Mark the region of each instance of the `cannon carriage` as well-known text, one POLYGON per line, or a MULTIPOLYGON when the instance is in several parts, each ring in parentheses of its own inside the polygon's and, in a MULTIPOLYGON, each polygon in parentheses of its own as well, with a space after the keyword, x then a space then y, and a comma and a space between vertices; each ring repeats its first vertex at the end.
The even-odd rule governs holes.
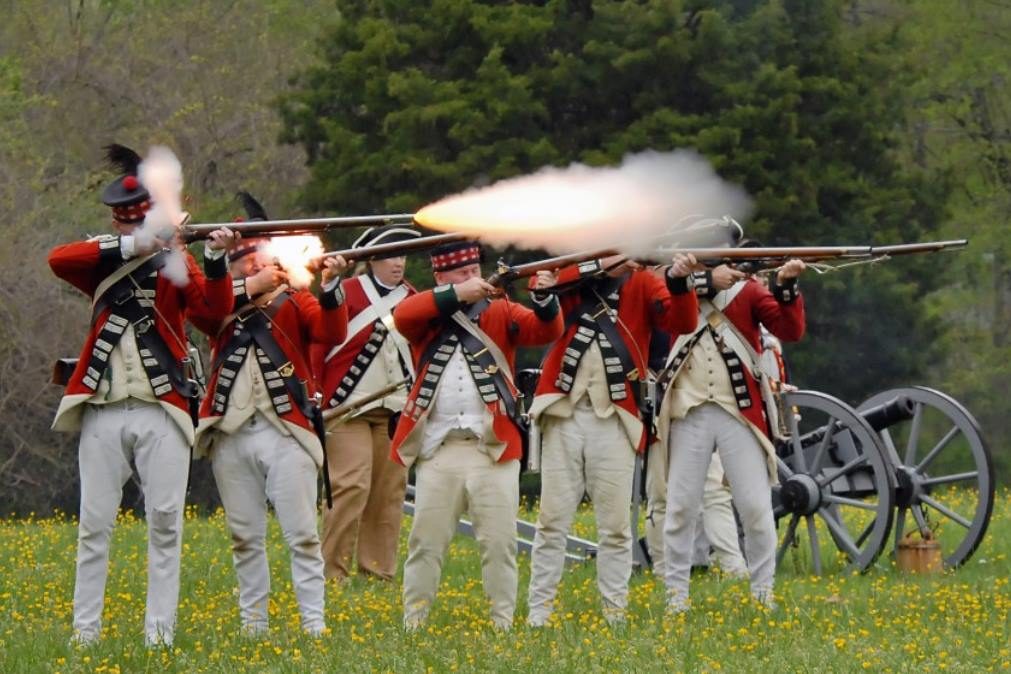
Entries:
POLYGON ((776 444, 780 483, 771 491, 780 537, 776 563, 796 566, 799 571, 819 574, 830 570, 863 571, 871 567, 885 549, 897 550, 907 537, 938 542, 945 568, 955 568, 969 560, 985 535, 993 505, 994 491, 992 460, 976 420, 962 405, 942 392, 923 387, 887 389, 854 408, 826 394, 807 391, 784 392, 779 396, 785 437, 776 444))

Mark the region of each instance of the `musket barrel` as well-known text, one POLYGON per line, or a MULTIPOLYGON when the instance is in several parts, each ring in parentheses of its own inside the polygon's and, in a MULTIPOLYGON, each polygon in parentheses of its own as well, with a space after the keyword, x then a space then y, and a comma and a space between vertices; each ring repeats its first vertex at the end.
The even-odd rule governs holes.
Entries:
POLYGON ((967 239, 959 239, 957 240, 937 241, 877 246, 872 246, 872 254, 876 256, 881 255, 886 255, 891 256, 935 252, 965 247, 969 244, 967 239))
POLYGON ((342 256, 348 261, 360 261, 372 259, 381 256, 391 256, 426 250, 443 244, 466 240, 470 240, 472 236, 461 234, 450 233, 417 238, 404 241, 331 251, 323 253, 321 257, 331 257, 342 256))
POLYGON ((278 236, 319 233, 332 229, 357 227, 366 225, 389 224, 413 224, 414 213, 353 216, 276 220, 262 220, 242 222, 188 224, 180 228, 184 240, 190 242, 204 238, 215 230, 225 227, 246 234, 278 236))

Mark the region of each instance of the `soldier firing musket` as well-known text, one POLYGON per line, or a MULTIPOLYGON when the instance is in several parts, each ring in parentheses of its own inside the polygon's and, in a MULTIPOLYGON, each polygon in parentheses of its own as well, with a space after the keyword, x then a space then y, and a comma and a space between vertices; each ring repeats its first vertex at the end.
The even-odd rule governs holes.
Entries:
MULTIPOLYGON (((211 337, 213 359, 208 394, 203 403, 195 453, 210 460, 231 535, 233 558, 239 589, 239 607, 242 632, 253 637, 268 630, 269 570, 265 544, 268 500, 272 504, 290 551, 292 580, 298 602, 303 631, 317 637, 324 631, 324 576, 316 514, 317 475, 321 466, 326 471, 323 430, 309 355, 311 342, 329 348, 345 339, 348 312, 339 279, 348 264, 337 256, 323 263, 318 297, 295 285, 291 271, 282 271, 272 264, 268 245, 262 248, 257 238, 246 238, 231 253, 234 306, 232 314, 213 320, 195 319, 193 323, 211 337)), ((250 220, 265 218, 262 207, 249 194, 241 193, 250 220)))
POLYGON ((135 463, 144 497, 148 528, 148 588, 144 631, 148 646, 172 644, 178 599, 184 504, 195 420, 191 416, 199 394, 185 367, 189 356, 183 319, 221 320, 232 308, 231 282, 224 254, 236 238, 226 227, 208 234, 202 274, 190 254, 173 238, 176 224, 186 216, 180 210, 182 177, 178 162, 166 148, 154 148, 147 160, 122 145, 107 146, 107 159, 123 173, 103 191, 102 202, 111 207, 114 233, 55 247, 48 259, 54 273, 92 298, 92 321, 82 352, 68 380, 53 427, 65 431, 81 430, 79 453, 81 500, 73 615, 75 643, 88 644, 100 639, 110 540, 125 483, 129 480, 135 463))

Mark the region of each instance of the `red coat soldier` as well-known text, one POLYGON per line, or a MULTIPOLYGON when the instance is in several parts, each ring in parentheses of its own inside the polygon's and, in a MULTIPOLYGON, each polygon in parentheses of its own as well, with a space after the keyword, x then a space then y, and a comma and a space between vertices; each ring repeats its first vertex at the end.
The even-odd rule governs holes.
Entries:
POLYGON ((546 357, 531 412, 540 426, 542 441, 540 512, 532 552, 528 624, 541 627, 548 620, 564 564, 566 534, 585 491, 592 499, 596 513, 600 543, 596 560, 598 581, 606 619, 612 623, 624 622, 632 560, 632 534, 629 515, 636 453, 644 451, 652 433, 642 397, 651 332, 656 328, 675 334, 690 332, 695 326, 697 303, 686 282, 693 260, 679 255, 665 279, 621 258, 588 261, 560 271, 559 278, 566 331, 546 357))
MULTIPOLYGON (((351 572, 356 549, 358 570, 384 580, 392 580, 396 572, 396 557, 408 470, 390 459, 390 420, 403 409, 407 393, 399 389, 358 409, 352 419, 346 421, 334 416, 341 406, 353 404, 414 376, 409 344, 394 326, 392 312, 402 301, 417 292, 404 278, 406 259, 402 254, 368 261, 364 272, 342 282, 349 318, 349 332, 343 342, 331 348, 314 347, 327 425, 326 450, 333 504, 324 513, 322 545, 326 577, 344 580, 351 572)), ((368 228, 353 244, 354 248, 407 241, 421 236, 419 230, 393 225, 368 228)))
MULTIPOLYGON (((463 242, 436 248, 431 255, 437 288, 406 298, 394 311, 395 326, 411 344, 417 375, 392 442, 392 458, 406 466, 417 464, 416 507, 404 570, 404 620, 406 629, 416 629, 426 619, 437 592, 444 556, 463 511, 469 512, 481 550, 484 589, 491 601, 491 620, 497 629, 511 628, 517 588, 515 519, 519 503, 518 481, 522 442, 517 420, 516 391, 512 378, 516 347, 546 344, 562 334, 562 322, 557 302, 552 296, 535 298, 533 311, 503 298, 487 300, 496 290, 481 278, 480 249, 475 243, 463 242)), ((555 282, 550 274, 542 272, 535 283, 535 289, 544 289, 555 282)))
POLYGON ((664 537, 665 578, 670 612, 679 613, 688 610, 689 575, 695 523, 703 503, 703 491, 713 452, 718 451, 745 534, 745 553, 754 598, 772 608, 776 537, 769 487, 777 477, 775 450, 769 438, 774 405, 769 405, 768 379, 762 368, 761 325, 783 341, 799 341, 805 330, 804 302, 795 281, 806 265, 800 260, 790 260, 777 271, 771 290, 755 279, 726 266, 694 274, 695 289, 700 298, 699 326, 695 333, 678 336, 658 381, 661 399, 658 421, 660 446, 669 449, 657 459, 669 459, 664 537))
MULTIPOLYGON (((288 288, 286 271, 276 267, 260 247, 261 240, 248 241, 231 255, 233 262, 235 307, 232 315, 215 321, 195 321, 212 339, 212 369, 198 429, 197 456, 209 455, 230 530, 235 568, 238 579, 240 617, 244 633, 257 636, 268 629, 269 568, 265 549, 267 501, 272 502, 291 554, 292 579, 300 610, 303 630, 316 637, 325 630, 323 565, 316 519, 316 480, 323 454, 309 356, 310 342, 331 346, 341 341, 346 334, 347 314, 338 278, 346 265, 342 258, 328 258, 323 269, 323 284, 318 301, 308 290, 288 288)), ((249 195, 243 195, 253 219, 267 219, 260 206, 249 195)))
POLYGON ((111 207, 115 234, 55 247, 48 257, 53 272, 92 299, 92 322, 76 368, 71 375, 53 425, 55 430, 81 431, 79 458, 81 485, 81 502, 74 600, 75 641, 88 644, 100 638, 110 537, 126 481, 130 478, 132 461, 140 477, 148 524, 148 587, 145 632, 147 644, 172 644, 178 595, 183 513, 194 424, 190 409, 195 409, 197 390, 183 366, 188 357, 184 318, 220 319, 231 310, 232 298, 224 251, 234 237, 227 229, 213 233, 205 255, 206 278, 189 254, 177 244, 138 234, 153 200, 136 175, 141 158, 130 149, 114 144, 107 148, 109 159, 125 172, 103 191, 103 202, 111 207), (171 280, 165 266, 182 261, 185 278, 171 280))

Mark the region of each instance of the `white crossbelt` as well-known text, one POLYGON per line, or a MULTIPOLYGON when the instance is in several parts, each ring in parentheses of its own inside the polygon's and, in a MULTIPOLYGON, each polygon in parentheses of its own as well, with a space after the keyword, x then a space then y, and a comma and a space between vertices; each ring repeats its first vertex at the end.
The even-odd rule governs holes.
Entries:
MULTIPOLYGON (((780 434, 778 410, 770 381, 778 381, 779 377, 778 369, 772 373, 768 371, 768 364, 726 316, 723 311, 744 287, 746 281, 739 281, 728 289, 719 293, 711 300, 700 300, 700 326, 691 335, 679 335, 668 357, 665 367, 670 367, 674 359, 683 346, 696 338, 702 331, 709 329, 731 349, 758 383, 770 428, 775 436, 780 434)), ((680 371, 688 361, 687 357, 673 374, 672 380, 676 378, 680 371)))
POLYGON ((328 362, 362 331, 378 320, 384 324, 388 331, 388 338, 392 339, 401 357, 409 375, 414 378, 413 364, 409 346, 401 334, 395 329, 392 313, 393 309, 408 295, 408 288, 402 284, 384 296, 380 295, 371 279, 366 273, 358 277, 363 290, 370 304, 358 314, 349 322, 347 336, 344 341, 333 348, 325 357, 328 362))

